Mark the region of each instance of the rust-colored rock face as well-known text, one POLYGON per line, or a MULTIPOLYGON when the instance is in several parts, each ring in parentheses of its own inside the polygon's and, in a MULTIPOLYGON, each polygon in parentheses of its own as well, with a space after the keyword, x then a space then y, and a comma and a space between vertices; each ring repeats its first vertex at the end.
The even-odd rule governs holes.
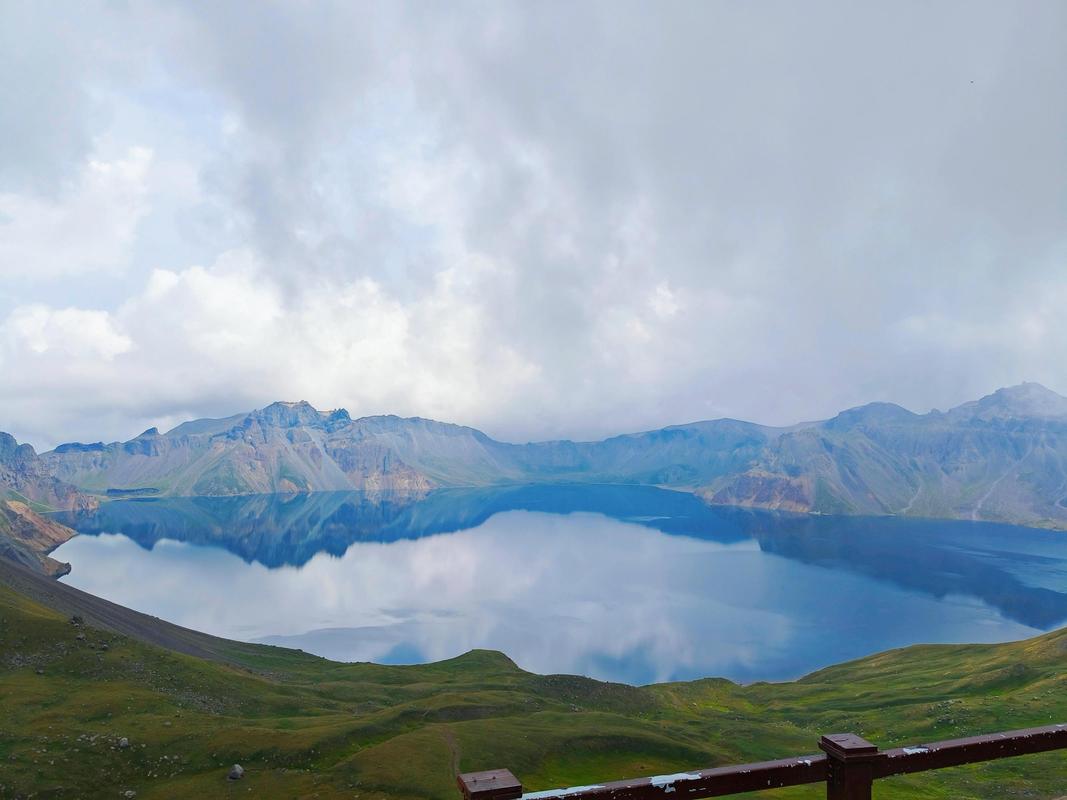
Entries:
POLYGON ((10 495, 14 495, 57 510, 71 510, 94 508, 98 500, 81 492, 71 484, 55 477, 50 468, 29 444, 20 444, 9 434, 0 432, 0 492, 10 495))
POLYGON ((81 492, 71 485, 53 476, 48 467, 29 444, 18 444, 9 434, 0 433, 0 555, 51 575, 62 575, 69 571, 69 566, 49 558, 48 553, 75 535, 74 531, 39 513, 43 509, 66 510, 86 510, 96 507, 98 500, 81 492))
POLYGON ((796 512, 806 512, 812 510, 812 494, 809 481, 801 478, 791 478, 787 476, 758 470, 752 470, 730 480, 728 484, 717 490, 702 490, 699 494, 713 504, 745 506, 796 512))
POLYGON ((0 555, 50 575, 59 576, 69 572, 69 565, 57 561, 47 556, 51 551, 74 536, 75 531, 36 512, 25 503, 14 500, 0 501, 0 555))

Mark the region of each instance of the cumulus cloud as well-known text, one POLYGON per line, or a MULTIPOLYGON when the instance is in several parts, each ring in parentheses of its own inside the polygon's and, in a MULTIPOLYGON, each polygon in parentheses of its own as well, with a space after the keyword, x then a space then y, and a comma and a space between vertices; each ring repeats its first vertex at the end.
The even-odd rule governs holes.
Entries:
POLYGON ((88 272, 121 270, 125 266, 138 222, 145 213, 145 178, 152 159, 152 150, 136 146, 122 158, 111 161, 89 160, 68 191, 58 198, 28 196, 15 193, 0 193, 0 279, 16 278, 27 282, 88 272))
MULTIPOLYGON (((523 392, 537 381, 537 370, 491 336, 481 310, 457 296, 446 274, 418 302, 401 303, 370 277, 306 287, 290 298, 253 254, 232 250, 208 267, 194 266, 180 272, 155 270, 138 292, 114 311, 51 308, 37 304, 15 308, 0 328, 0 367, 9 378, 4 390, 6 413, 17 419, 43 419, 81 438, 95 438, 114 429, 135 433, 143 427, 203 412, 225 414, 263 404, 263 398, 300 397, 328 409, 344 401, 354 413, 393 413, 475 417, 488 408, 522 404, 523 392)), ((48 427, 37 431, 43 444, 54 444, 48 427)))
POLYGON ((69 358, 110 361, 117 355, 129 351, 132 341, 117 330, 111 316, 105 311, 70 308, 58 310, 39 305, 18 307, 7 319, 2 328, 2 335, 9 352, 28 356, 39 363, 45 357, 52 359, 55 366, 65 370, 69 358))
POLYGON ((1067 12, 1060 3, 734 4, 572 4, 318 4, 313 11, 285 3, 71 7, 59 22, 33 4, 5 6, 0 28, 13 43, 0 91, 27 111, 9 129, 16 158, 0 166, 0 297, 5 375, 16 377, 0 393, 1 425, 44 442, 135 433, 140 426, 191 415, 231 413, 285 397, 353 411, 411 413, 475 424, 503 437, 591 436, 724 415, 784 424, 877 398, 920 409, 950 405, 1027 378, 1067 391, 1064 324, 1055 308, 1066 284, 1067 152, 1067 12), (87 313, 87 343, 64 350, 55 341, 75 312, 87 313), (39 265, 33 282, 20 276, 29 262, 39 265), (22 101, 40 93, 40 110, 22 101), (54 138, 57 120, 71 136, 54 138))

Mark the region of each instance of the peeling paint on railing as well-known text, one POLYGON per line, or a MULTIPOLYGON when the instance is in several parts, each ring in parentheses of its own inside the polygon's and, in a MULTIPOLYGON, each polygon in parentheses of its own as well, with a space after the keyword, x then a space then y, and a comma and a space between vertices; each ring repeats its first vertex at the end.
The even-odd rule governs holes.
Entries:
POLYGON ((545 790, 536 792, 526 793, 522 794, 522 800, 552 800, 566 798, 575 795, 585 793, 591 790, 604 788, 602 784, 594 784, 596 785, 579 786, 557 789, 545 790))

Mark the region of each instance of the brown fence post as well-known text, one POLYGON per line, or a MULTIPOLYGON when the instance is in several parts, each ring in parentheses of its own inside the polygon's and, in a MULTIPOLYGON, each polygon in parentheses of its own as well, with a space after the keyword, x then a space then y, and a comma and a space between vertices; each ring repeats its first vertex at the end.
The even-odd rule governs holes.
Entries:
POLYGON ((457 778, 458 785, 465 800, 515 800, 522 797, 523 791, 521 783, 509 770, 502 769, 488 771, 460 774, 457 778))
POLYGON ((827 800, 872 800, 872 787, 875 776, 874 767, 876 762, 886 758, 885 754, 879 752, 877 746, 854 734, 831 734, 822 737, 819 746, 828 755, 827 800))

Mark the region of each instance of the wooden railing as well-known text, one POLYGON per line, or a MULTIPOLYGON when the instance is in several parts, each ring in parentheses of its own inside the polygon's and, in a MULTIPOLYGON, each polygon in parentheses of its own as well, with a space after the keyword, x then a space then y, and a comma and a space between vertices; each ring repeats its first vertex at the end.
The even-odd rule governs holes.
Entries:
POLYGON ((871 800, 873 782, 887 777, 1067 748, 1067 724, 1055 725, 905 747, 883 751, 855 734, 838 734, 823 736, 819 744, 822 753, 785 759, 584 786, 525 793, 519 780, 508 770, 502 769, 458 775, 458 783, 465 800, 658 800, 693 800, 804 784, 825 783, 827 800, 871 800))

